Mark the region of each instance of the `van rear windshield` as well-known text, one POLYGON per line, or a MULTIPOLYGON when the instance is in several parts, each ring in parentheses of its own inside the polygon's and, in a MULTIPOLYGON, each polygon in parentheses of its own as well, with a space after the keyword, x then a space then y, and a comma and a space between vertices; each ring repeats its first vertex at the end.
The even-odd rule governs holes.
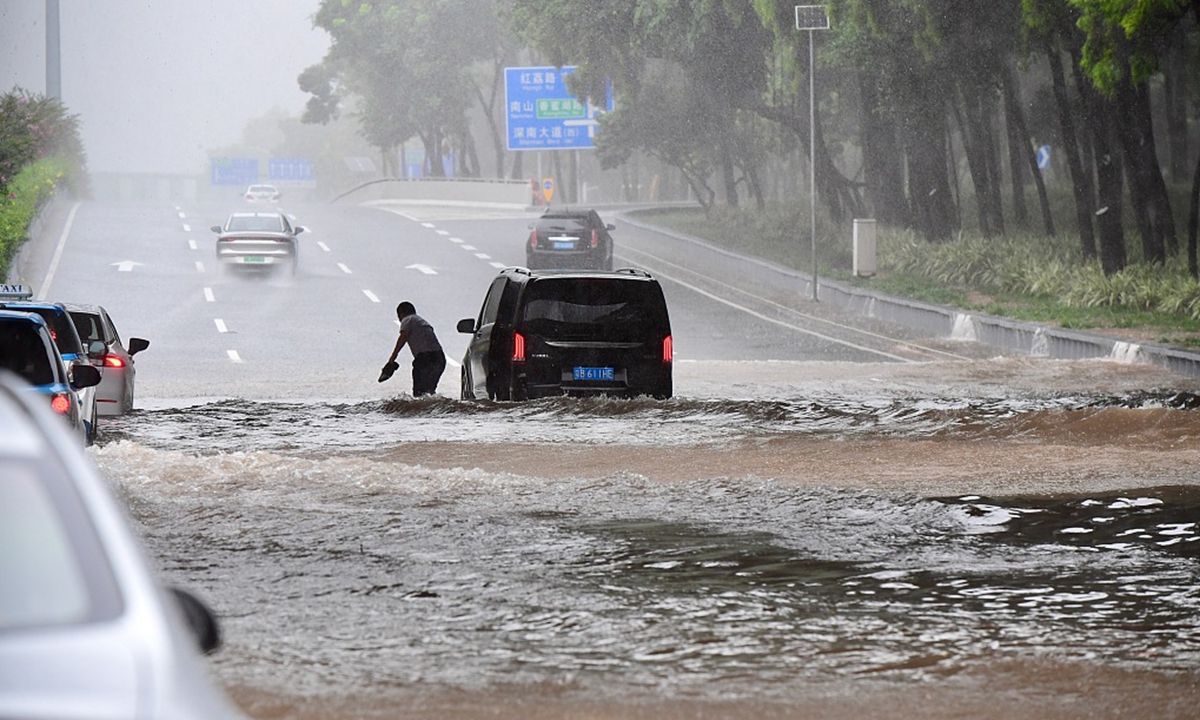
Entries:
POLYGON ((526 329, 549 339, 591 339, 615 342, 641 342, 669 332, 667 312, 660 288, 653 282, 607 278, 562 278, 536 281, 528 286, 522 321, 526 329))

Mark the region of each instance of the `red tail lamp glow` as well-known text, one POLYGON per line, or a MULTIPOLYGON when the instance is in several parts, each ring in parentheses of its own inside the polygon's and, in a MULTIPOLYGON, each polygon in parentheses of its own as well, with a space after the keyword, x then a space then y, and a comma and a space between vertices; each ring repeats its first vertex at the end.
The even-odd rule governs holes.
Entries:
POLYGON ((51 398, 51 408, 56 412, 60 414, 67 414, 70 409, 70 401, 66 394, 58 393, 51 398))
POLYGON ((663 339, 662 350, 662 361, 664 364, 673 362, 673 337, 669 335, 663 339))
POLYGON ((521 333, 514 333, 513 338, 512 362, 524 362, 526 358, 526 341, 524 337, 521 333))

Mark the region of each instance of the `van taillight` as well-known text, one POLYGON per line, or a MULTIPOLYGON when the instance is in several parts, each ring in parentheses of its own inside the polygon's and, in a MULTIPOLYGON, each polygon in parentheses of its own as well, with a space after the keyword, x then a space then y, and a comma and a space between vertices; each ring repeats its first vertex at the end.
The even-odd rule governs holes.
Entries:
POLYGON ((513 339, 512 362, 524 362, 526 358, 525 339, 521 333, 513 333, 513 339))
POLYGON ((667 336, 663 339, 662 348, 662 362, 665 364, 673 362, 673 341, 672 336, 667 336))
POLYGON ((51 408, 56 412, 60 414, 66 414, 69 412, 71 405, 68 396, 64 393, 56 393, 51 400, 51 408))
POLYGON ((598 248, 598 231, 594 229, 591 232, 591 248, 598 248))
POLYGON ((536 229, 531 232, 529 242, 531 248, 537 248, 538 244, 537 239, 537 231, 536 229))

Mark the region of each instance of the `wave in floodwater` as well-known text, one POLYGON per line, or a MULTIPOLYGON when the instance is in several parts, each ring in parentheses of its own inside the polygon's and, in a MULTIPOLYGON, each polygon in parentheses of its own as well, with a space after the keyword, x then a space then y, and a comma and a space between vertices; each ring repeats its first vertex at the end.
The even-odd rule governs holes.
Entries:
POLYGON ((318 452, 369 448, 416 441, 499 442, 561 442, 650 446, 671 446, 802 435, 819 436, 955 439, 1058 438, 1077 444, 1120 442, 1178 443, 1200 438, 1200 395, 1176 392, 986 398, 815 397, 798 400, 739 400, 560 398, 521 403, 468 402, 436 397, 355 403, 220 401, 137 411, 130 415, 103 419, 100 443, 129 439, 150 446, 204 452, 246 450, 318 452))
POLYGON ((751 433, 850 433, 978 437, 1059 431, 1065 423, 1098 442, 1116 428, 1133 429, 1128 413, 1168 414, 1152 423, 1194 436, 1193 402, 1177 396, 1077 396, 1025 400, 817 401, 764 403, 551 401, 515 406, 422 399, 340 406, 235 402, 140 412, 112 423, 93 454, 130 508, 169 582, 199 591, 224 618, 226 644, 215 669, 226 683, 273 690, 293 697, 443 688, 552 687, 594 698, 649 693, 656 697, 754 698, 801 702, 814 680, 847 675, 934 677, 1005 659, 1048 657, 1187 674, 1200 667, 1200 492, 1196 487, 1019 500, 797 487, 747 477, 659 483, 631 473, 553 480, 472 469, 432 469, 375 459, 371 454, 314 450, 428 437, 562 439, 597 425, 612 435, 589 433, 590 442, 628 442, 707 442, 751 433))

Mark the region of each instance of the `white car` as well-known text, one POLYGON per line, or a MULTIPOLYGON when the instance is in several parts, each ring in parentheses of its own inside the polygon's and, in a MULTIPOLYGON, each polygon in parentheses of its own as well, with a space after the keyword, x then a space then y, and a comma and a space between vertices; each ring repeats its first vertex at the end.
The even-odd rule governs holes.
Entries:
POLYGON ((123 511, 85 451, 60 421, 17 375, 0 370, 0 550, 0 717, 32 719, 152 718, 246 720, 210 679, 200 653, 214 651, 220 642, 216 618, 193 594, 164 588, 153 573, 123 511))
POLYGON ((63 303, 74 323, 89 358, 100 370, 102 379, 95 392, 95 401, 98 414, 102 416, 129 413, 134 407, 136 367, 133 356, 149 347, 149 341, 142 338, 130 338, 128 348, 123 342, 109 314, 104 307, 95 305, 63 303))
POLYGON ((278 203, 281 197, 281 193, 275 186, 266 184, 255 184, 249 186, 243 195, 248 202, 256 203, 261 202, 278 203))

